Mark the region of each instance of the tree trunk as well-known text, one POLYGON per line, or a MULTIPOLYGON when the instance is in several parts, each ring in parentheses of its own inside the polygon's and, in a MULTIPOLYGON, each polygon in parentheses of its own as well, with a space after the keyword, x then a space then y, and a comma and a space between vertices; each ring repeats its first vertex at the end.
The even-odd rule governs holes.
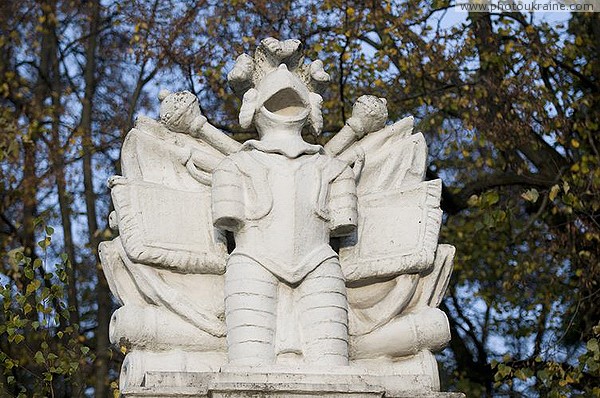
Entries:
POLYGON ((100 241, 100 232, 98 228, 96 205, 96 196, 93 186, 93 171, 92 158, 94 151, 94 146, 92 136, 92 123, 93 103, 96 85, 96 55, 100 18, 100 12, 101 6, 99 0, 95 0, 89 3, 89 34, 86 45, 86 63, 84 71, 85 90, 84 95, 80 128, 82 135, 84 153, 83 158, 83 173, 88 231, 89 235, 88 240, 91 249, 94 255, 97 282, 96 286, 97 306, 97 326, 95 335, 96 343, 95 382, 95 397, 104 398, 108 396, 109 347, 108 328, 111 310, 111 298, 107 283, 100 265, 97 248, 100 241))
MULTIPOLYGON (((64 244, 64 250, 71 264, 66 270, 68 276, 67 287, 67 294, 69 313, 69 323, 74 329, 74 338, 78 340, 79 332, 79 311, 77 286, 75 249, 72 231, 71 217, 72 211, 68 196, 65 172, 64 149, 61 144, 61 117, 63 110, 61 101, 62 87, 60 73, 58 44, 55 35, 53 35, 52 50, 50 56, 51 78, 50 82, 52 103, 52 140, 49 144, 50 155, 52 162, 55 181, 57 190, 64 244)), ((69 383, 64 387, 65 391, 69 391, 71 396, 81 396, 85 387, 83 375, 82 362, 72 376, 69 383)), ((47 288, 50 281, 44 278, 47 288)), ((62 330, 67 325, 61 325, 62 330)))

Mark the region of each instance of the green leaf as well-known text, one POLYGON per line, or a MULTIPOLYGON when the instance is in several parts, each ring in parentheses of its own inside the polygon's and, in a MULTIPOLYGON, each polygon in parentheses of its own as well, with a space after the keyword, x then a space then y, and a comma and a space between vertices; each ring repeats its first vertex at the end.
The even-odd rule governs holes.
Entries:
POLYGON ((41 351, 37 351, 35 355, 34 354, 34 359, 36 363, 41 364, 45 362, 45 360, 42 352, 41 351))
POLYGON ((496 204, 499 200, 499 195, 497 191, 490 191, 490 192, 486 194, 485 198, 488 205, 492 205, 496 204))
POLYGON ((540 380, 544 382, 548 380, 550 376, 549 372, 545 369, 544 369, 537 371, 537 376, 540 380))
POLYGON ((498 366, 498 370, 496 374, 496 380, 500 380, 505 378, 511 374, 512 370, 512 368, 502 363, 501 362, 498 366))
POLYGON ((41 285, 41 283, 38 279, 31 281, 27 286, 26 291, 26 295, 29 295, 36 291, 41 285))
POLYGON ((519 369, 515 371, 514 375, 521 380, 527 380, 528 377, 522 369, 519 369))

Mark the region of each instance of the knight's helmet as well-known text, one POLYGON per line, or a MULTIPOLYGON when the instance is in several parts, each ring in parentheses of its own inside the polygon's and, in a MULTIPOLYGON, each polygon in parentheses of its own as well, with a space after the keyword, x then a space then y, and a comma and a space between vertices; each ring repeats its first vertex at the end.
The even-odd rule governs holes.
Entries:
POLYGON ((286 123, 304 123, 308 122, 314 133, 320 134, 323 124, 321 109, 322 98, 318 93, 324 84, 330 81, 330 77, 323 69, 322 61, 305 62, 302 49, 302 43, 298 40, 288 40, 282 41, 272 38, 268 38, 261 41, 253 57, 243 54, 238 57, 234 67, 228 74, 228 80, 233 90, 243 100, 239 115, 240 125, 244 128, 249 128, 254 122, 261 135, 261 124, 265 122, 286 123))

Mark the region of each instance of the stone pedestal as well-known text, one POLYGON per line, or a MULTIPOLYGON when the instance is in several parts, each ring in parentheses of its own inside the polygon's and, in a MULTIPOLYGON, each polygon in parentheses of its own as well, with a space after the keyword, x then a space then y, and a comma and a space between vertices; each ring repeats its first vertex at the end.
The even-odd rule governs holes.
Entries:
POLYGON ((406 391, 386 391, 385 387, 377 384, 373 377, 354 374, 260 373, 224 372, 147 372, 144 378, 143 386, 137 387, 132 387, 122 391, 123 397, 128 398, 165 398, 169 397, 246 398, 273 397, 282 398, 286 397, 371 398, 379 397, 394 398, 465 398, 463 393, 455 393, 414 390, 410 378, 406 378, 400 383, 406 387, 406 391))

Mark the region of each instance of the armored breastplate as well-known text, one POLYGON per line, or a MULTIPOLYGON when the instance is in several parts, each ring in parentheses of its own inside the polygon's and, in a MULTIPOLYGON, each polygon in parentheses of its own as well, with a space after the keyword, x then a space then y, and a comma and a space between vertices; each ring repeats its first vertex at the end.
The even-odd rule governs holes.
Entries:
POLYGON ((236 234, 236 253, 252 257, 278 276, 292 283, 297 282, 324 260, 336 255, 329 246, 329 227, 328 220, 319 215, 319 200, 324 172, 322 154, 306 155, 293 159, 277 154, 270 154, 257 151, 246 152, 248 160, 256 163, 244 180, 245 198, 252 199, 256 198, 257 202, 246 201, 252 215, 252 207, 265 208, 265 201, 270 201, 270 211, 261 218, 254 219, 250 217, 236 234))
MULTIPOLYGON (((351 173, 345 164, 319 153, 302 155, 293 159, 276 153, 267 153, 252 149, 233 154, 215 171, 213 179, 213 218, 219 227, 233 230, 237 247, 232 255, 244 255, 254 259, 282 279, 294 284, 300 281, 323 261, 336 255, 329 245, 329 239, 332 228, 332 217, 340 212, 331 211, 329 193, 332 182, 345 171, 351 173)), ((355 201, 355 194, 349 192, 350 199, 355 201)), ((354 187, 353 181, 349 186, 354 187)))

